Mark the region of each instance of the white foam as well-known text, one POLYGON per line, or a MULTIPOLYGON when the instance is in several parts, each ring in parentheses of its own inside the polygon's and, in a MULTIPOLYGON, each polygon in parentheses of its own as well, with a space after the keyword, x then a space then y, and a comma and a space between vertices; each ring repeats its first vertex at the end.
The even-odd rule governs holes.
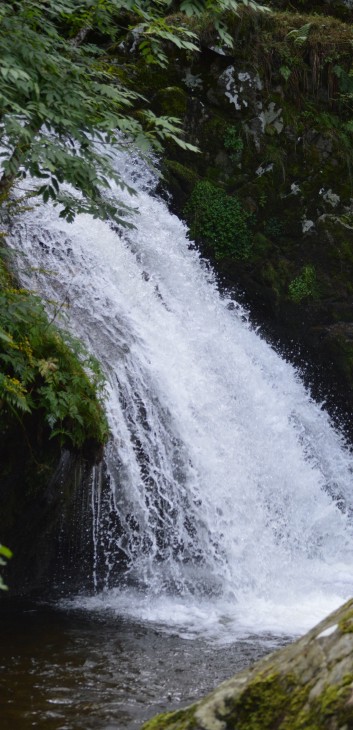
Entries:
POLYGON ((352 505, 352 457, 321 406, 312 402, 296 373, 248 324, 246 313, 237 304, 219 295, 213 276, 189 244, 184 225, 150 192, 151 180, 139 165, 120 158, 120 166, 126 165, 127 178, 140 188, 132 203, 139 208, 136 231, 116 233, 105 223, 80 215, 72 225, 63 222, 49 205, 21 216, 13 234, 14 245, 22 245, 20 264, 23 281, 49 298, 67 302, 67 324, 101 360, 109 381, 107 407, 113 439, 105 455, 112 488, 109 504, 120 523, 119 531, 109 527, 103 499, 95 499, 95 547, 104 553, 106 587, 111 586, 114 563, 123 550, 129 563, 128 579, 138 592, 127 594, 118 584, 93 599, 77 599, 91 608, 106 607, 192 633, 202 629, 209 637, 248 631, 298 632, 307 628, 351 594, 353 546, 349 515, 352 505))

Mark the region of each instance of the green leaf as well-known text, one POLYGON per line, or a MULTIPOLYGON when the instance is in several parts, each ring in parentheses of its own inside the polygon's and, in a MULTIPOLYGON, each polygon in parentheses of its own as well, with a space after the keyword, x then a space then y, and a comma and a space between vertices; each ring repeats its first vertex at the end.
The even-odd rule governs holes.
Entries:
POLYGON ((12 343, 13 342, 12 337, 8 335, 0 329, 0 339, 1 339, 8 343, 12 343))
POLYGON ((298 29, 294 29, 287 34, 287 38, 293 38, 296 45, 303 45, 306 41, 308 37, 312 23, 310 22, 305 24, 298 29))
POLYGON ((291 75, 292 71, 286 66, 281 66, 279 70, 280 72, 280 73, 285 80, 285 81, 289 81, 288 80, 291 75))
POLYGON ((4 545, 0 544, 0 555, 4 556, 5 558, 10 559, 13 555, 12 551, 4 545))

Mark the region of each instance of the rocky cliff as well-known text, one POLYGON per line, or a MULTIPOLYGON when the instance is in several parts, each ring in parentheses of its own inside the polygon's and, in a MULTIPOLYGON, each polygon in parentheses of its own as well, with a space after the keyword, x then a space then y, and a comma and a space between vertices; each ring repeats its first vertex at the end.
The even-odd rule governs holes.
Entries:
MULTIPOLYGON (((211 14, 187 21, 199 38, 200 54, 169 50, 172 61, 165 70, 136 62, 131 68, 130 82, 143 93, 156 113, 182 117, 188 140, 199 146, 200 154, 182 150, 174 143, 169 144, 164 161, 165 178, 162 187, 172 192, 172 204, 189 224, 192 236, 214 263, 227 285, 234 286, 250 305, 256 321, 295 358, 299 346, 316 366, 318 377, 327 393, 334 385, 341 396, 341 405, 349 410, 353 403, 353 203, 352 173, 353 151, 352 10, 344 4, 320 3, 313 4, 277 2, 270 13, 254 13, 246 9, 226 19, 233 41, 233 49, 222 47, 211 14)), ((185 17, 175 15, 173 22, 185 22, 185 17)))

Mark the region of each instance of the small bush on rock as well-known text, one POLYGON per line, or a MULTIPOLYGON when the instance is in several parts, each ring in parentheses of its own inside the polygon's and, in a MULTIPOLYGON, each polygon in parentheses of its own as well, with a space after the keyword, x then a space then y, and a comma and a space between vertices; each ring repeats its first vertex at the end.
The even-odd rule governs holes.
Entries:
POLYGON ((26 415, 36 412, 41 415, 49 430, 50 437, 57 437, 63 445, 80 448, 89 438, 100 444, 106 441, 108 429, 102 403, 104 380, 98 364, 74 338, 58 329, 54 322, 49 321, 40 298, 27 291, 15 286, 4 266, 0 261, 0 435, 4 435, 12 422, 22 422, 26 415))
POLYGON ((186 217, 190 227, 190 236, 196 240, 201 240, 212 248, 216 259, 222 259, 228 257, 236 259, 245 259, 249 257, 252 249, 251 214, 244 210, 240 202, 235 196, 231 196, 207 181, 200 181, 195 186, 185 210, 186 217))

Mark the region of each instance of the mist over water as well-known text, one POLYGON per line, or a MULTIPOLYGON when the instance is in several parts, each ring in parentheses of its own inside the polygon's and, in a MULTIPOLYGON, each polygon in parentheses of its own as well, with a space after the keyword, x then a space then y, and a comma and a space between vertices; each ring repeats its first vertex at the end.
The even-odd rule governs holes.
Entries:
POLYGON ((102 364, 107 377, 107 409, 112 437, 106 449, 105 469, 111 489, 107 492, 98 466, 92 480, 92 525, 95 553, 93 572, 97 590, 95 596, 75 597, 66 605, 110 612, 157 624, 166 631, 225 642, 252 632, 297 633, 309 627, 353 593, 352 481, 353 459, 340 434, 335 431, 326 412, 310 398, 293 367, 285 361, 254 331, 243 308, 218 291, 215 277, 188 240, 186 228, 153 193, 154 178, 137 159, 120 157, 117 164, 125 169, 126 180, 138 190, 138 196, 117 193, 139 210, 133 230, 115 230, 108 224, 81 214, 72 225, 63 222, 51 206, 37 207, 19 218, 12 231, 13 245, 22 249, 18 262, 22 283, 58 304, 65 327, 81 338, 102 364), (125 570, 115 570, 119 561, 125 570))

